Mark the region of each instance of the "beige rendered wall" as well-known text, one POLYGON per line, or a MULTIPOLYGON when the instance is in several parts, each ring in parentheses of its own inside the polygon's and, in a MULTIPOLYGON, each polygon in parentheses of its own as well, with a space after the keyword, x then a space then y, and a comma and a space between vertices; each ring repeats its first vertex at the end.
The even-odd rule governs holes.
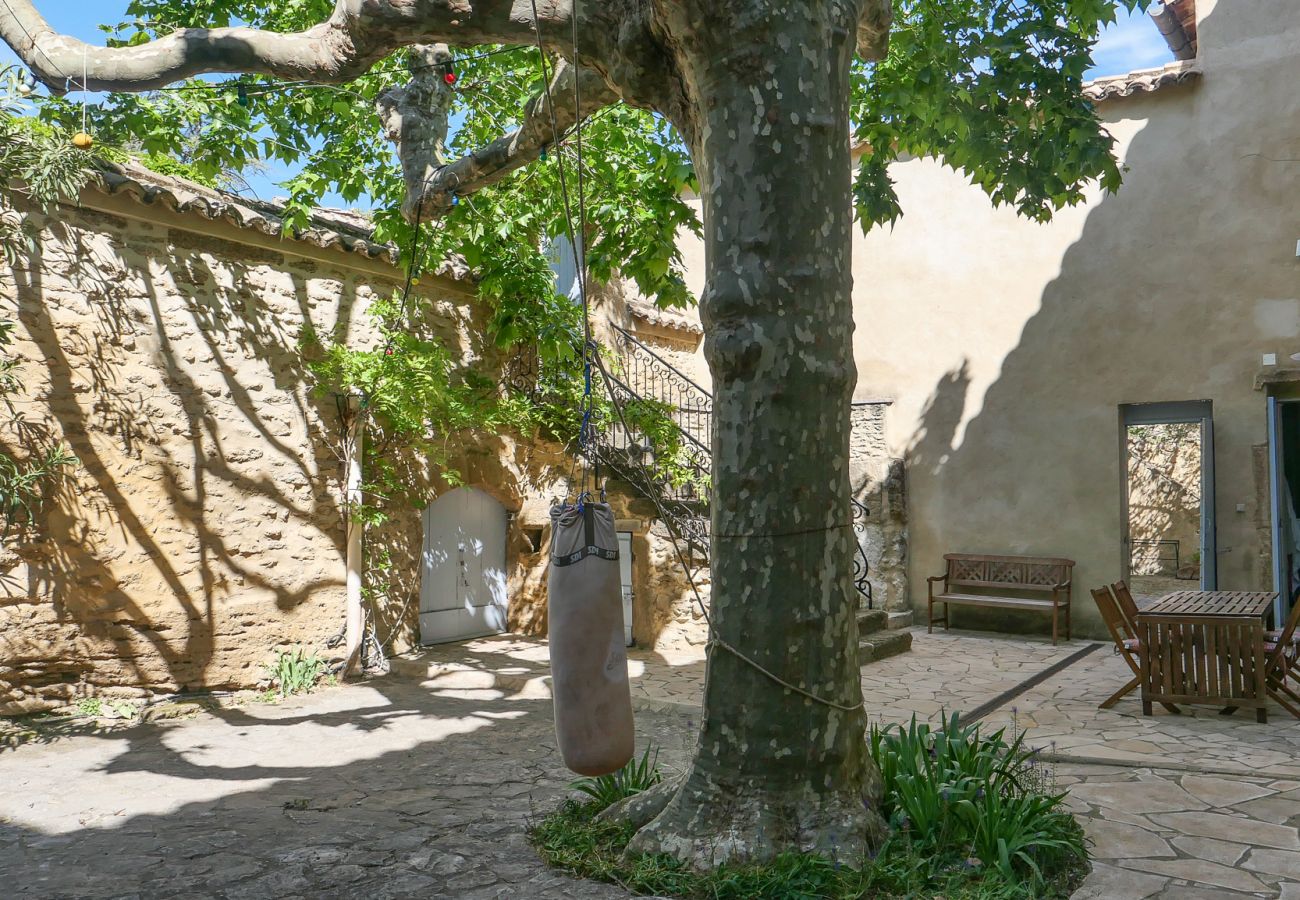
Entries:
MULTIPOLYGON (((941 572, 944 552, 1039 554, 1075 558, 1075 624, 1084 635, 1104 636, 1086 588, 1122 577, 1120 404, 1207 399, 1214 402, 1219 585, 1226 589, 1271 587, 1261 446, 1265 441, 1265 394, 1253 388, 1263 353, 1277 353, 1281 363, 1300 350, 1300 265, 1294 248, 1300 235, 1300 123, 1293 88, 1300 76, 1300 5, 1290 0, 1198 1, 1200 56, 1205 75, 1197 82, 1104 102, 1099 110, 1127 169, 1125 184, 1116 196, 1093 191, 1086 206, 1062 211, 1046 226, 1019 219, 1011 209, 993 209, 982 192, 933 160, 910 160, 893 167, 905 213, 898 225, 855 237, 853 262, 858 380, 856 400, 888 399, 888 455, 906 458, 909 582, 913 607, 925 607, 925 576, 941 572)), ((969 609, 954 616, 967 624, 1044 631, 1046 616, 982 616, 969 609)), ((693 293, 704 288, 701 242, 686 236, 681 244, 693 293)))
MULTIPOLYGON (((16 346, 25 392, 16 399, 23 416, 72 448, 79 460, 36 529, 6 538, 0 551, 0 713, 37 708, 108 687, 165 690, 252 686, 275 648, 299 644, 316 647, 344 621, 344 576, 337 410, 332 399, 314 397, 297 342, 307 320, 319 331, 363 340, 369 326, 363 311, 373 297, 392 292, 398 272, 382 262, 277 238, 87 189, 81 207, 65 206, 49 217, 33 214, 40 249, 0 276, 0 304, 17 312, 16 346)), ((397 548, 400 604, 419 580, 412 566, 420 541, 419 510, 402 510, 380 540, 397 548)), ((469 296, 457 282, 431 277, 425 283, 437 303, 434 327, 454 340, 464 330, 469 296)), ((0 438, 11 452, 23 452, 25 435, 5 432, 0 438)))
MULTIPOLYGON (((1300 136, 1293 86, 1300 74, 1300 6, 1290 0, 1200 2, 1201 82, 1105 103, 1100 109, 1128 171, 1121 192, 1060 213, 1051 225, 1036 225, 989 206, 982 193, 931 161, 910 161, 894 168, 906 214, 894 230, 882 229, 857 242, 854 263, 859 394, 892 397, 889 428, 892 450, 908 459, 912 600, 918 608, 925 604, 925 576, 942 571, 942 553, 953 551, 1067 556, 1076 559, 1076 626, 1095 637, 1103 633, 1086 589, 1121 576, 1119 404, 1156 401, 1212 400, 1215 423, 1219 587, 1242 589, 1268 587, 1257 446, 1265 441, 1265 395, 1253 388, 1263 352, 1277 352, 1281 361, 1300 349, 1300 265, 1294 251, 1300 232, 1300 164, 1273 161, 1300 157, 1300 136)), ((1019 617, 999 625, 1043 630, 1042 617, 1019 617)))

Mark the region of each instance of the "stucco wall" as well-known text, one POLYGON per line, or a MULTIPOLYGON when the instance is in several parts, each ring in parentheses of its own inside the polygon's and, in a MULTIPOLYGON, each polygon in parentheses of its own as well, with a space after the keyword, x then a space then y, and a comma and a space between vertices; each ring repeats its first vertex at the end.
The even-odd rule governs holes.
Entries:
MULTIPOLYGON (((854 264, 859 394, 893 397, 888 431, 892 452, 907 458, 910 508, 912 600, 924 602, 924 576, 939 573, 944 551, 1062 555, 1076 559, 1076 630, 1099 637, 1103 631, 1085 589, 1122 576, 1120 403, 1211 399, 1215 424, 1219 586, 1230 589, 1264 588, 1268 547, 1261 539, 1260 472, 1254 447, 1265 441, 1265 395, 1253 388, 1263 353, 1276 352, 1283 361, 1300 348, 1300 266, 1295 257, 1300 211, 1294 202, 1300 167, 1280 160, 1300 156, 1292 84, 1300 73, 1300 6, 1286 0, 1233 3, 1201 1, 1200 49, 1205 74, 1201 82, 1103 103, 1100 109, 1127 169, 1124 188, 1038 226, 990 206, 982 193, 932 161, 908 161, 893 168, 906 214, 895 229, 881 229, 856 243, 854 264)), ((1043 629, 1042 616, 1001 616, 999 626, 1043 629)))
MULTIPOLYGON (((313 396, 297 344, 305 321, 320 331, 363 341, 369 326, 363 310, 374 296, 392 292, 398 273, 385 263, 287 241, 87 189, 82 207, 64 206, 52 218, 33 214, 40 249, 0 280, 3 304, 18 309, 15 354, 24 361, 19 409, 28 421, 44 424, 80 458, 36 529, 5 541, 0 558, 0 712, 37 707, 112 685, 165 690, 251 686, 276 647, 318 644, 342 625, 344 590, 337 410, 332 400, 313 396)), ((468 314, 466 289, 446 278, 424 279, 436 311, 430 326, 456 339, 468 314)), ((418 513, 399 512, 392 526, 401 532, 405 584, 412 583, 411 539, 419 549, 418 513)), ((22 450, 21 434, 0 435, 10 450, 22 450)))
MULTIPOLYGON (((1300 73, 1300 6, 1289 0, 1198 1, 1202 80, 1103 102, 1098 109, 1126 168, 1125 186, 1114 196, 1093 190, 1085 206, 1060 211, 1047 226, 1022 220, 1010 209, 992 209, 984 193, 933 160, 909 160, 892 167, 905 214, 895 227, 855 236, 853 258, 857 400, 888 398, 885 456, 905 459, 908 509, 906 578, 913 608, 924 606, 926 576, 941 572, 944 552, 1051 555, 1075 558, 1075 629, 1100 638, 1105 633, 1085 589, 1123 576, 1119 405, 1129 403, 1209 399, 1214 405, 1219 586, 1226 588, 1270 588, 1265 459, 1265 394, 1253 388, 1263 353, 1276 353, 1283 366, 1300 348, 1300 264, 1295 257, 1300 211, 1293 202, 1300 184, 1300 135, 1291 85, 1300 73)), ((967 609, 956 616, 964 623, 1043 632, 1047 618, 1024 614, 983 616, 967 609)), ((681 244, 691 290, 703 290, 703 254, 701 242, 684 235, 681 244)))

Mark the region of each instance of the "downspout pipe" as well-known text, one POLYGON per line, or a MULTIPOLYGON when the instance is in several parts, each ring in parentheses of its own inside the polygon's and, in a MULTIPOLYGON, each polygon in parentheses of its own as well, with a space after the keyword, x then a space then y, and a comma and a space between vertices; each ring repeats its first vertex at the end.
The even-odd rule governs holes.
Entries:
POLYGON ((341 675, 345 679, 355 670, 360 655, 364 626, 362 599, 363 551, 364 525, 353 511, 362 501, 362 460, 364 436, 364 425, 359 396, 353 395, 348 398, 349 424, 345 445, 345 463, 346 467, 345 496, 346 547, 345 568, 346 599, 345 604, 345 652, 341 675))
POLYGON ((1196 58, 1196 50, 1172 6, 1161 0, 1157 0, 1148 7, 1147 12, 1156 25, 1177 60, 1188 60, 1196 58))

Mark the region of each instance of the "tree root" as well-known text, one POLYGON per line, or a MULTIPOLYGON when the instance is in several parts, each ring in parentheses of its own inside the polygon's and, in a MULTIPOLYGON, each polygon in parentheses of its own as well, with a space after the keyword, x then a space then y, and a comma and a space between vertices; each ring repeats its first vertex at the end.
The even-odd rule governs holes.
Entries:
POLYGON ((683 777, 677 776, 663 781, 653 787, 613 804, 597 815, 597 821, 611 821, 628 822, 638 829, 642 828, 662 812, 671 801, 681 786, 683 777))
POLYGON ((882 844, 887 828, 871 797, 850 791, 824 793, 813 786, 777 792, 752 783, 743 790, 712 784, 697 775, 664 782, 643 793, 617 803, 600 814, 601 820, 629 822, 638 828, 628 847, 628 853, 668 854, 699 870, 708 870, 727 863, 766 861, 784 852, 817 853, 856 868, 882 844))

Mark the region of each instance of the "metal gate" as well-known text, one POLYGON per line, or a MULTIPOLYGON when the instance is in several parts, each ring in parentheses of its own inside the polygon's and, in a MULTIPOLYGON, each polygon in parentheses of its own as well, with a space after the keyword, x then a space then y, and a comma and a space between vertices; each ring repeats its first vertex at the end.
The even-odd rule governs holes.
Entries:
POLYGON ((508 606, 505 560, 507 513, 499 502, 478 488, 460 487, 439 497, 423 511, 424 535, 420 600, 420 640, 422 644, 442 643, 506 631, 508 606))

